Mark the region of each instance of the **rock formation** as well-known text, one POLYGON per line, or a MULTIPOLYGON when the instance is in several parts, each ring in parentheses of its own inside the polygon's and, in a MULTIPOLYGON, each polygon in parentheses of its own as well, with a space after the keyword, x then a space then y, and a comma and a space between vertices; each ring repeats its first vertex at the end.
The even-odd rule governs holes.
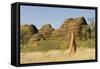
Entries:
POLYGON ((68 42, 69 44, 68 40, 69 42, 71 38, 71 33, 73 37, 74 34, 75 39, 72 39, 72 42, 73 40, 75 45, 75 40, 81 40, 85 39, 86 40, 92 38, 90 37, 91 35, 91 30, 84 17, 82 16, 83 17, 71 18, 65 19, 62 25, 57 29, 56 30, 53 28, 52 27, 50 24, 46 24, 44 25, 38 30, 35 25, 21 25, 20 30, 20 43, 23 44, 28 44, 26 43, 34 45, 34 43, 36 43, 38 41, 47 39, 58 40, 62 41, 63 40, 68 42))
POLYGON ((73 19, 74 18, 69 18, 67 19, 66 19, 62 25, 61 25, 59 29, 55 30, 52 35, 54 37, 59 39, 63 39, 61 40, 65 39, 65 38, 68 33, 67 34, 68 30, 68 25, 73 19))
POLYGON ((82 15, 81 17, 73 18, 71 18, 65 19, 64 23, 60 26, 60 28, 54 31, 52 35, 53 37, 60 38, 61 39, 62 37, 62 40, 66 39, 70 39, 70 35, 69 37, 70 32, 76 32, 74 33, 75 35, 76 36, 81 39, 83 38, 87 38, 88 33, 89 35, 90 29, 90 28, 85 19, 82 15))
POLYGON ((40 41, 41 39, 45 40, 44 36, 42 34, 38 33, 37 33, 33 35, 32 35, 30 39, 29 38, 29 42, 31 41, 35 42, 33 41, 40 41))
POLYGON ((53 27, 49 24, 46 24, 42 26, 39 31, 44 37, 47 37, 51 35, 54 30, 54 28, 51 28, 53 27))
POLYGON ((23 44, 26 44, 32 35, 38 32, 38 29, 34 26, 36 25, 28 25, 24 24, 26 25, 21 25, 20 28, 20 40, 21 38, 20 42, 23 44))

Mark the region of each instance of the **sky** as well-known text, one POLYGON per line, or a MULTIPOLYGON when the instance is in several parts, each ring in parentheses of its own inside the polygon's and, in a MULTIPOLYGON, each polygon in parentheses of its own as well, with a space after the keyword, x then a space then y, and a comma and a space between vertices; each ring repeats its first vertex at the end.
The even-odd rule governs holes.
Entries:
POLYGON ((51 7, 47 7, 33 6, 26 6, 22 5, 21 7, 20 5, 20 16, 21 20, 20 18, 21 24, 21 25, 26 24, 34 24, 38 29, 41 28, 42 25, 47 24, 51 24, 53 28, 57 29, 58 28, 59 28, 62 23, 63 25, 64 20, 68 18, 75 18, 80 16, 84 16, 87 22, 88 22, 87 18, 91 18, 94 17, 95 19, 95 10, 91 9, 83 9, 69 8, 63 8, 51 7))

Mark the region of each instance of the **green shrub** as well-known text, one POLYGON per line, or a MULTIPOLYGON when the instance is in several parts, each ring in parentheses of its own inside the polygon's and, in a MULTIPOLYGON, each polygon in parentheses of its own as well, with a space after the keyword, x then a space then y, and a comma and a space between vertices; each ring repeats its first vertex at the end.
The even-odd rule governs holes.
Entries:
POLYGON ((87 39, 89 40, 77 41, 77 45, 78 47, 89 48, 95 48, 95 39, 87 39))
MULTIPOLYGON (((65 50, 69 48, 69 44, 68 41, 55 40, 51 40, 47 39, 49 40, 41 40, 33 43, 29 43, 23 46, 22 44, 21 47, 21 51, 24 52, 38 51, 45 52, 45 51, 56 50, 61 50, 61 51, 65 50)), ((95 46, 95 39, 91 39, 87 40, 83 40, 81 41, 77 40, 76 43, 77 47, 88 48, 94 48, 95 46)))
POLYGON ((28 43, 30 44, 27 44, 27 46, 22 48, 21 51, 23 52, 27 51, 25 52, 29 51, 27 52, 32 51, 43 51, 56 50, 66 50, 68 47, 67 43, 63 41, 53 40, 41 40, 33 44, 28 43))

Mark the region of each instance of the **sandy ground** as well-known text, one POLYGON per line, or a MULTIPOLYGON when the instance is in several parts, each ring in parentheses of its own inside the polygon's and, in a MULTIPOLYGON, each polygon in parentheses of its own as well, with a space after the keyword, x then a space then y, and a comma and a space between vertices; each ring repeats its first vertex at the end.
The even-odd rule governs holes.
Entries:
POLYGON ((68 53, 68 51, 53 50, 52 51, 44 52, 24 52, 20 54, 20 62, 21 64, 28 63, 34 63, 47 62, 53 62, 57 61, 55 62, 60 61, 68 61, 81 60, 86 60, 95 59, 95 49, 89 48, 78 48, 77 52, 73 54, 68 53))

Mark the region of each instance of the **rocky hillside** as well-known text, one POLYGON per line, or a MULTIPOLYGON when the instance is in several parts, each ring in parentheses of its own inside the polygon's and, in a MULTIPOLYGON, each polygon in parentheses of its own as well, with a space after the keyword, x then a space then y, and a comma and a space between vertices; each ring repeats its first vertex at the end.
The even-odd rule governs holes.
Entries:
POLYGON ((73 32, 74 32, 77 37, 79 37, 79 39, 85 38, 85 39, 89 38, 86 36, 91 36, 89 35, 90 29, 90 28, 87 23, 84 17, 78 17, 76 18, 71 18, 65 19, 63 24, 61 25, 59 29, 55 30, 52 35, 54 38, 58 38, 62 40, 66 39, 70 39, 70 33, 73 32))
POLYGON ((20 34, 21 41, 20 39, 21 44, 26 44, 27 42, 30 43, 31 41, 31 44, 37 41, 40 41, 42 38, 42 40, 46 40, 48 38, 52 39, 55 40, 53 39, 58 40, 66 40, 70 39, 70 33, 73 32, 74 32, 74 33, 78 40, 79 38, 80 40, 85 39, 86 40, 92 37, 90 37, 91 35, 91 30, 86 21, 84 17, 78 17, 76 18, 71 18, 65 19, 61 26, 57 29, 55 30, 50 24, 46 24, 42 26, 40 26, 42 27, 38 30, 35 25, 21 25, 20 34))

